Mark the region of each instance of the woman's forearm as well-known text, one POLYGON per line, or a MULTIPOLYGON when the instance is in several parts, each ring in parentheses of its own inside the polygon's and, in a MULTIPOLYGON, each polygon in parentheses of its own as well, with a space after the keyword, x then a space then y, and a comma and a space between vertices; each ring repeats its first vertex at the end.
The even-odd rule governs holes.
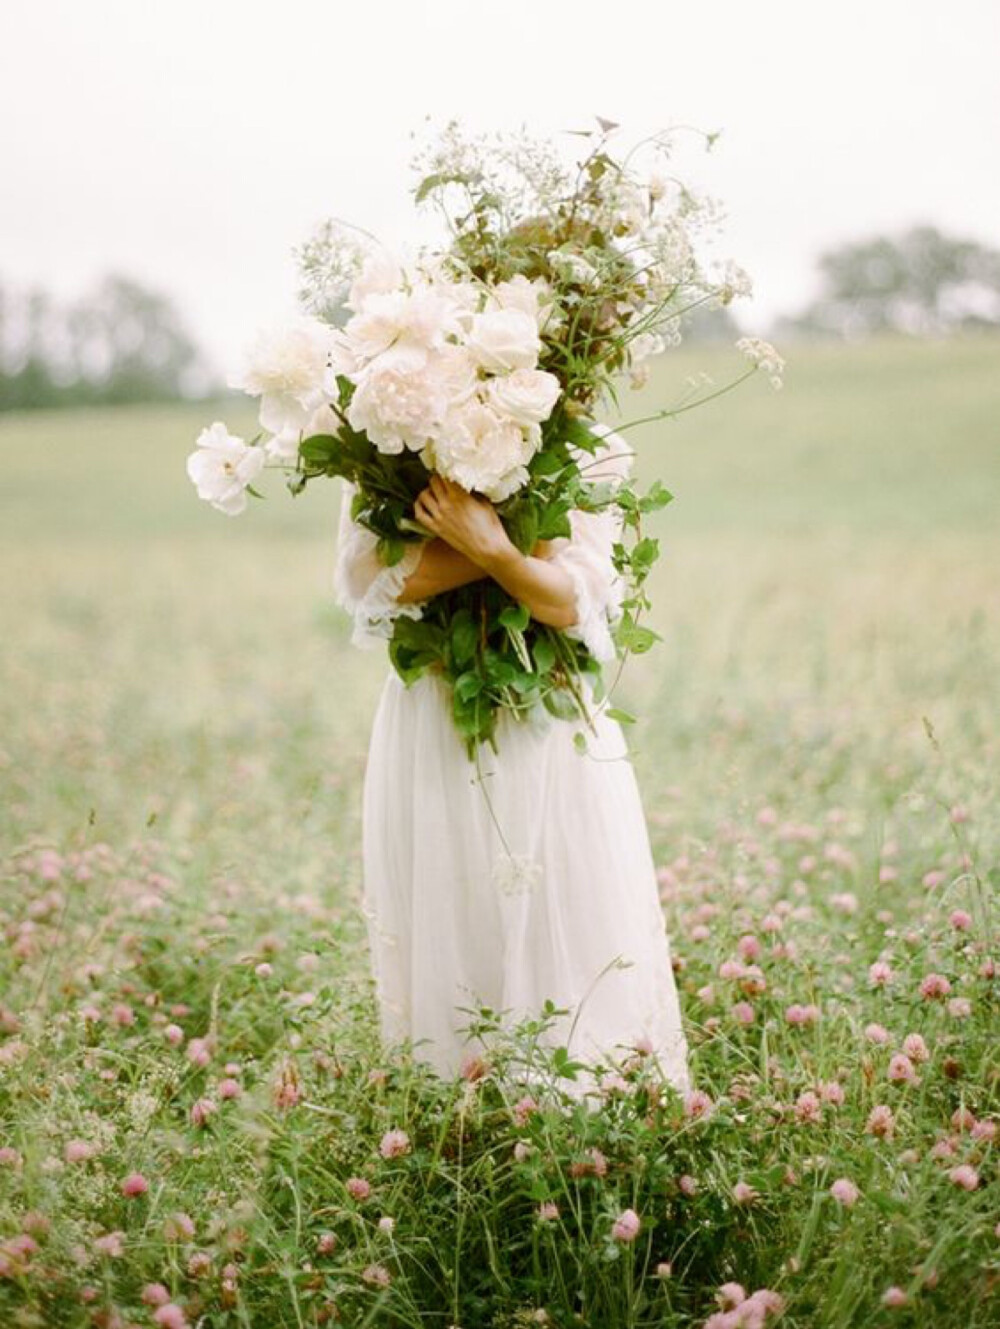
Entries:
POLYGON ((403 585, 398 600, 402 603, 424 600, 440 592, 456 588, 486 576, 484 569, 440 537, 436 536, 426 542, 418 565, 403 585))
POLYGON ((481 568, 513 597, 525 605, 538 621, 560 629, 572 626, 577 622, 576 592, 573 581, 569 574, 543 557, 522 554, 515 546, 510 545, 485 559, 481 568))

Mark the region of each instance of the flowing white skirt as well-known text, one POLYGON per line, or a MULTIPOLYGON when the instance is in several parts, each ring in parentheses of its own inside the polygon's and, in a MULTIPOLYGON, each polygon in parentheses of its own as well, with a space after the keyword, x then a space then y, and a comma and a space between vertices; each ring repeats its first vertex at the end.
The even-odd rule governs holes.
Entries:
MULTIPOLYGON (((683 1093, 691 1088, 686 1044, 649 839, 636 777, 619 722, 600 714, 584 755, 572 743, 581 722, 558 721, 541 710, 527 723, 502 713, 497 732, 498 754, 482 746, 479 777, 451 720, 447 686, 436 675, 424 675, 408 688, 391 668, 376 710, 364 780, 363 803, 364 906, 383 1038, 392 1045, 411 1039, 415 1055, 448 1079, 458 1073, 463 1059, 483 1045, 467 1041, 468 1009, 487 1005, 507 1022, 539 1014, 546 999, 569 1011, 543 1039, 585 1062, 626 1059, 637 1048, 658 1060, 660 1073, 683 1093)), ((577 1085, 561 1082, 572 1093, 594 1081, 585 1074, 577 1085)))

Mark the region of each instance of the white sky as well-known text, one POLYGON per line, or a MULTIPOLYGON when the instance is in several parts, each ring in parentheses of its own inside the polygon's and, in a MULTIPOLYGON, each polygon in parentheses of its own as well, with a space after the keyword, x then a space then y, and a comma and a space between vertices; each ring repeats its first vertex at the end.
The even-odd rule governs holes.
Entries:
POLYGON ((733 307, 746 329, 762 331, 773 313, 798 307, 814 292, 814 257, 829 244, 926 221, 988 243, 1000 243, 1000 0, 771 0, 765 5, 736 0, 505 0, 501 5, 463 1, 310 0, 2 0, 0 13, 0 283, 41 282, 59 295, 75 295, 106 270, 123 271, 172 294, 218 365, 227 369, 257 326, 291 304, 295 279, 289 251, 321 217, 335 212, 399 243, 412 232, 410 136, 428 114, 439 122, 452 115, 477 128, 517 127, 545 133, 591 123, 596 112, 638 134, 680 122, 723 132, 711 154, 693 150, 680 171, 723 201, 729 214, 720 255, 736 258, 754 277, 755 297, 733 307))

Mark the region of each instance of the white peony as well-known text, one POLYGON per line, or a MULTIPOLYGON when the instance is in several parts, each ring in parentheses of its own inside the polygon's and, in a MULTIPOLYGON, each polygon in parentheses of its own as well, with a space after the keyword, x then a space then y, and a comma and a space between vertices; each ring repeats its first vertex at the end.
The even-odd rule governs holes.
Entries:
POLYGON ((352 311, 359 312, 371 295, 386 293, 399 289, 403 283, 403 270, 397 258, 388 250, 380 248, 369 253, 364 260, 359 273, 352 284, 346 304, 352 311))
POLYGON ((424 455, 425 462, 469 491, 477 491, 498 502, 526 483, 529 477, 526 466, 537 447, 537 434, 526 437, 525 432, 511 420, 498 415, 489 404, 474 396, 451 409, 444 420, 439 436, 424 455))
POLYGON ((521 426, 537 425, 549 418, 561 392, 561 386, 557 377, 549 372, 535 369, 518 369, 507 375, 494 377, 489 380, 486 386, 487 399, 499 415, 508 417, 521 426))
POLYGON ((330 398, 326 383, 328 360, 332 346, 332 330, 316 320, 300 319, 280 327, 262 331, 249 348, 243 369, 229 378, 229 385, 261 398, 259 416, 262 427, 275 436, 274 450, 280 455, 295 458, 299 439, 313 416, 330 398))
POLYGON ((475 385, 475 365, 461 347, 449 345, 430 355, 414 347, 398 347, 381 355, 362 372, 348 410, 348 421, 354 429, 365 432, 378 451, 387 454, 399 454, 405 447, 418 452, 435 438, 450 407, 473 392, 475 385))
POLYGON ((265 454, 261 448, 248 446, 242 438, 230 434, 223 422, 216 422, 201 432, 196 441, 196 450, 188 456, 186 464, 187 474, 195 485, 199 497, 228 515, 237 515, 244 510, 247 502, 246 487, 253 482, 265 464, 265 454))
POLYGON ((468 348, 483 368, 494 373, 504 373, 517 369, 535 367, 541 348, 536 321, 532 316, 520 309, 501 309, 488 309, 474 316, 467 338, 468 348))
POLYGON ((440 349, 448 337, 461 331, 460 309, 456 302, 432 287, 422 286, 410 292, 400 290, 373 294, 366 299, 361 309, 347 324, 344 331, 350 348, 360 361, 372 360, 391 348, 407 348, 425 352, 440 349))

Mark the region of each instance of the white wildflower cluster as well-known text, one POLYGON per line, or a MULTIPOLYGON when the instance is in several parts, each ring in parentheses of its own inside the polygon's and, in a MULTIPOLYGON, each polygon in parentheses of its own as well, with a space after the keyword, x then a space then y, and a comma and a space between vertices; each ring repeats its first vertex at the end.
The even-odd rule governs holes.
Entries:
POLYGON ((768 374, 773 387, 779 390, 782 386, 782 376, 785 366, 785 361, 770 343, 761 339, 752 337, 742 337, 736 343, 736 348, 741 352, 758 368, 768 374))
POLYGON ((327 219, 316 226, 312 234, 293 251, 300 277, 299 301, 309 313, 327 321, 336 322, 352 285, 371 249, 357 230, 335 219, 327 219))
POLYGON ((451 277, 439 264, 405 270, 386 254, 371 256, 353 285, 347 302, 354 315, 336 334, 327 391, 334 392, 332 380, 342 376, 355 385, 346 416, 353 429, 363 431, 381 453, 392 455, 407 449, 418 452, 427 467, 498 502, 528 481, 527 464, 541 444, 541 425, 552 412, 561 390, 557 377, 537 367, 542 347, 540 332, 550 317, 550 291, 546 282, 519 277, 491 286, 451 277))
POLYGON ((453 119, 434 137, 425 141, 411 159, 411 168, 419 179, 458 183, 471 182, 498 203, 509 225, 533 213, 547 211, 570 195, 573 188, 573 175, 551 141, 534 137, 524 129, 475 134, 465 130, 453 119))

